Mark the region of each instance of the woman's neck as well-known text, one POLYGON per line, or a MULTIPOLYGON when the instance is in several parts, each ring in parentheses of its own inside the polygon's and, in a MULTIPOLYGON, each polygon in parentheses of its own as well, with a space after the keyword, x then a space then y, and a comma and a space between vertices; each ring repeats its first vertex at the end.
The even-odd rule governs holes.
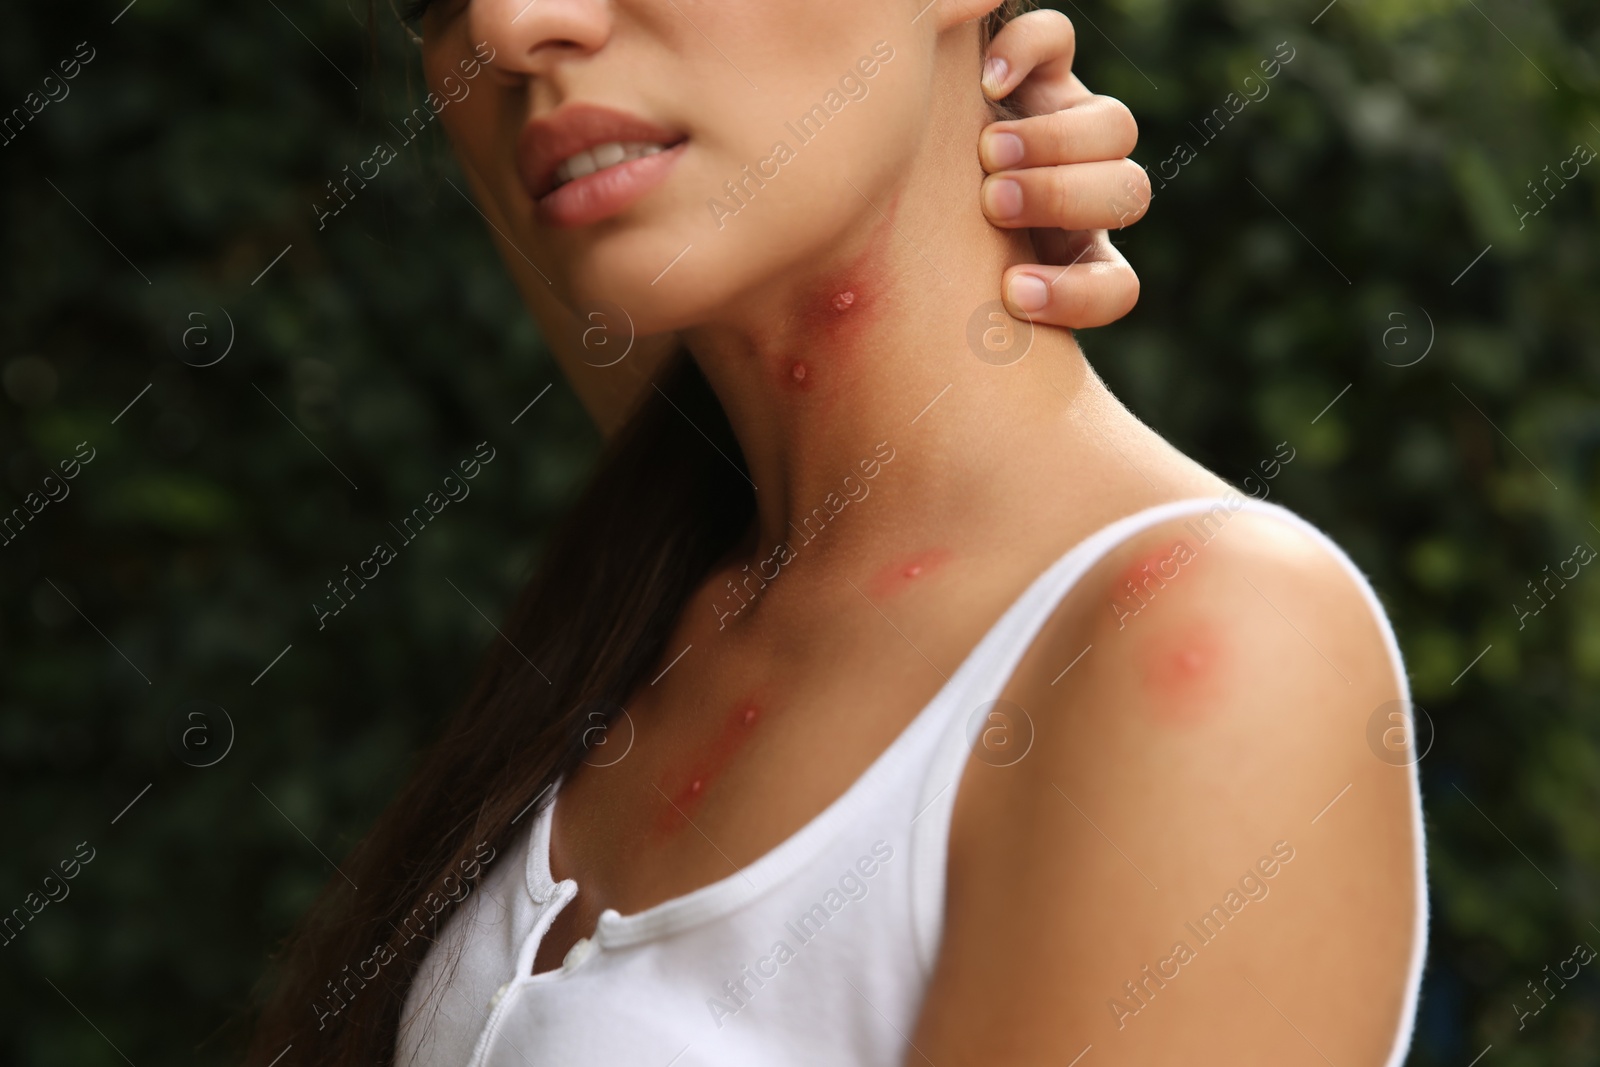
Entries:
POLYGON ((1059 427, 1069 399, 1085 384, 1098 386, 1068 331, 1014 322, 1002 312, 996 293, 1004 267, 1033 259, 1026 233, 997 230, 982 216, 977 199, 983 171, 969 151, 952 160, 950 144, 970 145, 989 116, 974 83, 970 112, 961 122, 933 123, 919 156, 897 188, 873 201, 841 175, 839 195, 859 203, 858 223, 833 256, 743 292, 717 321, 688 329, 682 335, 729 415, 757 491, 757 552, 792 537, 852 472, 857 478, 882 441, 895 452, 891 478, 879 478, 873 489, 884 488, 871 522, 851 522, 863 536, 885 523, 944 522, 1012 481, 1019 460, 1059 427))

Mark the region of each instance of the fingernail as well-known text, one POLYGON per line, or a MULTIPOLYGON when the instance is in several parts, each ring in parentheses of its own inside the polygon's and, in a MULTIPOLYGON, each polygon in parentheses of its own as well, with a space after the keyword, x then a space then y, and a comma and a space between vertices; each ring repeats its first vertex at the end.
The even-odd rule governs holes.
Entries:
POLYGON ((985 212, 990 218, 1000 220, 1010 219, 1022 214, 1022 191, 1019 183, 1011 179, 991 177, 985 180, 983 187, 983 196, 985 212))
POLYGON ((1008 132, 985 132, 980 141, 981 154, 985 167, 991 171, 1012 168, 1021 162, 1024 156, 1024 147, 1022 139, 1016 134, 1008 132))
POLYGON ((1008 295, 1010 303, 1019 310, 1030 313, 1039 311, 1045 308, 1049 299, 1049 287, 1043 279, 1031 274, 1020 273, 1013 276, 1008 286, 1008 295))
POLYGON ((988 94, 993 97, 1000 96, 1009 70, 1006 60, 999 57, 991 57, 985 63, 982 78, 982 86, 988 94))

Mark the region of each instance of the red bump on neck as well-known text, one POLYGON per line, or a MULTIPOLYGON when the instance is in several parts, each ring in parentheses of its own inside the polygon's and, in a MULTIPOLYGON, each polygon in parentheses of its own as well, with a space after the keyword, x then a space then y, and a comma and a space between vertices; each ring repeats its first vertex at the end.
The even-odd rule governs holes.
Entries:
MULTIPOLYGON (((780 388, 810 391, 807 404, 815 405, 839 394, 859 371, 859 357, 866 345, 866 339, 882 317, 882 299, 890 273, 887 249, 895 234, 887 221, 880 220, 858 250, 846 260, 805 282, 793 314, 785 318, 781 332, 781 357, 772 364, 780 388), (804 377, 795 373, 803 365, 804 377)), ((885 211, 892 219, 898 195, 885 211)))
POLYGON ((656 787, 671 800, 671 805, 661 811, 655 825, 658 835, 668 836, 684 828, 714 782, 752 735, 753 728, 761 718, 761 707, 754 698, 747 698, 735 704, 726 717, 718 734, 702 752, 676 790, 669 792, 664 781, 656 787))
POLYGON ((917 580, 929 574, 953 558, 953 553, 945 547, 934 547, 894 561, 876 571, 869 580, 869 590, 875 598, 892 596, 902 591, 917 580))

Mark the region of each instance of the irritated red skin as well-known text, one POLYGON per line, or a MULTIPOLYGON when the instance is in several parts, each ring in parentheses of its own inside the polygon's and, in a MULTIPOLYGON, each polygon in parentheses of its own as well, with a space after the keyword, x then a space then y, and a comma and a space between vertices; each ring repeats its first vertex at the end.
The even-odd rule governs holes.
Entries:
POLYGON ((1172 583, 1189 564, 1180 564, 1179 557, 1187 558, 1193 563, 1192 556, 1180 552, 1180 545, 1188 548, 1189 553, 1193 553, 1193 547, 1182 541, 1164 545, 1142 554, 1116 576, 1112 588, 1112 594, 1116 596, 1133 597, 1128 587, 1130 583, 1146 599, 1150 599, 1162 589, 1162 583, 1172 583))
MULTIPOLYGON (((863 249, 848 262, 815 283, 791 322, 794 352, 778 361, 777 370, 781 385, 792 392, 808 392, 842 377, 841 370, 848 368, 867 331, 881 314, 879 283, 889 269, 887 261, 888 241, 894 234, 887 221, 881 219, 863 249)), ((886 215, 892 219, 898 199, 890 204, 886 215)))
POLYGON ((857 280, 844 279, 830 282, 807 304, 798 317, 801 328, 797 332, 802 347, 799 355, 780 362, 780 375, 783 386, 793 392, 811 392, 824 378, 837 379, 838 369, 852 351, 852 343, 860 336, 871 317, 872 299, 858 272, 852 272, 857 280))
POLYGON ((657 787, 671 802, 671 806, 663 810, 656 821, 656 831, 661 837, 673 834, 685 828, 714 782, 737 753, 749 740, 762 716, 761 708, 753 698, 745 698, 735 704, 726 717, 718 735, 684 775, 674 778, 677 784, 673 788, 666 779, 657 783, 657 787))
POLYGON ((1204 619, 1191 619, 1143 636, 1137 654, 1137 662, 1151 715, 1162 725, 1182 727, 1195 725, 1208 719, 1219 709, 1223 678, 1230 666, 1231 649, 1216 625, 1204 619))
POLYGON ((867 587, 869 595, 876 599, 889 598, 905 590, 914 583, 942 566, 955 556, 949 548, 935 546, 896 560, 879 569, 868 580, 867 587))

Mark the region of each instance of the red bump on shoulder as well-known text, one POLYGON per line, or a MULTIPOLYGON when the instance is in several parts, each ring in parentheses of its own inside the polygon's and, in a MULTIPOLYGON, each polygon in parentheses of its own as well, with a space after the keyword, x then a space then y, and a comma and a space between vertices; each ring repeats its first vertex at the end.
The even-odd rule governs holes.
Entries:
POLYGON ((1179 578, 1183 568, 1194 561, 1198 555, 1186 540, 1178 539, 1142 553, 1114 576, 1110 587, 1111 607, 1119 622, 1119 629, 1126 628, 1130 620, 1161 599, 1163 591, 1179 578))
POLYGON ((1136 589, 1148 585, 1158 586, 1176 578, 1185 564, 1193 560, 1197 554, 1186 540, 1179 539, 1169 543, 1164 542, 1149 551, 1142 553, 1118 573, 1114 581, 1115 588, 1121 590, 1132 584, 1136 589))
POLYGON ((1191 725, 1205 719, 1220 703, 1222 681, 1229 665, 1230 651, 1215 626, 1203 620, 1195 619, 1142 636, 1137 653, 1137 665, 1152 714, 1159 722, 1177 726, 1191 725))

